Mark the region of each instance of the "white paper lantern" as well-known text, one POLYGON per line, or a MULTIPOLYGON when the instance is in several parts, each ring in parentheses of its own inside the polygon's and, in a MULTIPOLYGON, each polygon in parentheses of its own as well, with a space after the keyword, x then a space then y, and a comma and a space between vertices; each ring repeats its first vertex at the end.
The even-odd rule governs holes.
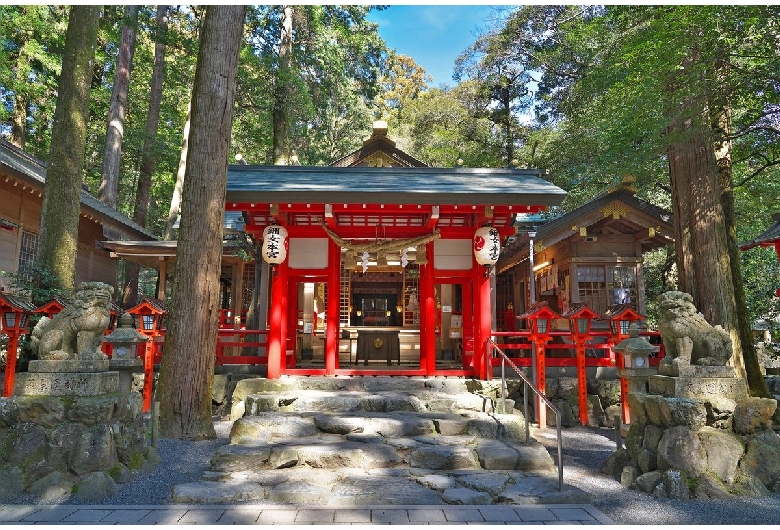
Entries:
POLYGON ((263 232, 263 242, 261 251, 264 261, 272 265, 277 265, 282 263, 286 259, 288 248, 288 231, 282 226, 272 225, 266 227, 263 232))
POLYGON ((474 237, 474 255, 477 262, 481 265, 488 267, 492 267, 498 261, 500 250, 500 236, 498 230, 489 226, 484 226, 476 230, 474 237))

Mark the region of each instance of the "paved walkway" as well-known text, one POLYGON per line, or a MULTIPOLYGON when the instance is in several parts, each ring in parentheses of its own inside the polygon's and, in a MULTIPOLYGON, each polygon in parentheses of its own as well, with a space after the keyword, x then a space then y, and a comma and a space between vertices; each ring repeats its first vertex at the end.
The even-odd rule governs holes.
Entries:
POLYGON ((262 505, 150 505, 141 506, 31 505, 0 505, 0 524, 92 524, 96 525, 115 524, 270 524, 292 525, 317 524, 510 524, 615 524, 592 505, 583 504, 559 505, 502 505, 472 506, 460 505, 430 506, 373 506, 341 508, 306 506, 262 505))

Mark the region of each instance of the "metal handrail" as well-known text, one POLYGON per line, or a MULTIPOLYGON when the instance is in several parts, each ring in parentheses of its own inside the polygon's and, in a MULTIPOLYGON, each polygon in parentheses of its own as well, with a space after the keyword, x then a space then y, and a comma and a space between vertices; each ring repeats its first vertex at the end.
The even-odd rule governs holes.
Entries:
POLYGON ((563 472, 562 449, 562 434, 561 415, 559 409, 552 404, 549 400, 508 357, 504 351, 490 339, 488 339, 488 346, 501 355, 501 399, 502 413, 505 413, 506 388, 505 365, 508 364, 524 382, 524 391, 523 395, 526 444, 529 444, 529 421, 527 391, 529 388, 554 412, 556 419, 558 461, 559 491, 563 491, 563 472))

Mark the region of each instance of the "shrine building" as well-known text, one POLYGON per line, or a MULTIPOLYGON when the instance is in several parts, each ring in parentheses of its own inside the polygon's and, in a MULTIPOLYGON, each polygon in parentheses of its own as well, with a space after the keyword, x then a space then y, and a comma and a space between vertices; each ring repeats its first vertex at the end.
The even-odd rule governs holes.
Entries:
POLYGON ((268 378, 290 375, 376 375, 489 377, 485 350, 495 320, 495 262, 507 239, 516 235, 515 221, 518 214, 534 214, 561 202, 567 193, 544 179, 546 172, 538 169, 430 168, 397 148, 387 134, 386 124, 377 121, 372 134, 359 149, 326 167, 234 165, 228 166, 226 217, 241 213, 236 228, 263 244, 263 264, 253 269, 261 275, 258 283, 246 275, 244 262, 233 263, 233 305, 237 314, 250 304, 253 283, 261 288, 261 306, 267 307, 268 347, 268 378))

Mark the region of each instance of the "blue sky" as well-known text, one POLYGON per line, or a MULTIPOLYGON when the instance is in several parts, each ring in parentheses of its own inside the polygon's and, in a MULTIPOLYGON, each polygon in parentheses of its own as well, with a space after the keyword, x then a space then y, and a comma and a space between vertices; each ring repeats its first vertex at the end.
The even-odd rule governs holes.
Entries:
POLYGON ((508 6, 474 5, 455 4, 451 5, 391 5, 382 11, 372 11, 368 19, 379 24, 379 32, 389 47, 404 55, 411 57, 434 78, 432 86, 437 87, 443 83, 453 86, 452 73, 456 57, 475 41, 480 29, 489 26, 489 19, 495 18, 499 10, 508 6))

